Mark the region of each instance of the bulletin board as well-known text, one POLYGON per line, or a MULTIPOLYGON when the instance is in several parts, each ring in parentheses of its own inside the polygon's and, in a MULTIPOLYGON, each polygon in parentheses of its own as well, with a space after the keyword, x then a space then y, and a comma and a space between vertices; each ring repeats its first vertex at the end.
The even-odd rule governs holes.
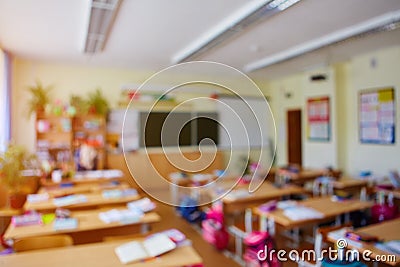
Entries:
POLYGON ((359 134, 361 143, 384 144, 395 144, 395 117, 396 109, 394 88, 389 87, 387 88, 383 88, 362 90, 359 95, 359 134))
POLYGON ((330 101, 329 96, 319 97, 309 98, 307 101, 307 116, 308 128, 307 126, 308 134, 308 139, 316 141, 330 141, 330 101))

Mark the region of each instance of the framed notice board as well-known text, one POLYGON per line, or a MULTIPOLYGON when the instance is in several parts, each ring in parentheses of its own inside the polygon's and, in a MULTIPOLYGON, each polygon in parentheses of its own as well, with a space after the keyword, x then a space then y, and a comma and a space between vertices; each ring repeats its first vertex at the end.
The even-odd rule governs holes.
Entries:
POLYGON ((362 90, 359 95, 359 134, 361 143, 384 144, 394 144, 395 142, 396 111, 395 92, 394 88, 390 87, 384 88, 362 90))
POLYGON ((307 130, 308 134, 308 139, 316 141, 330 141, 330 103, 329 96, 325 96, 323 97, 309 98, 307 101, 307 118, 308 126, 307 130))

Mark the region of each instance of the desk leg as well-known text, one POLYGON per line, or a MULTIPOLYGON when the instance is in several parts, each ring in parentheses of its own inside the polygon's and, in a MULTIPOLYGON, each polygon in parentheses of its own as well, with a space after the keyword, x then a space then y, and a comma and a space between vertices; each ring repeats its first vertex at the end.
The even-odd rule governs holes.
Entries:
POLYGON ((200 193, 198 188, 194 187, 195 188, 191 188, 191 192, 190 193, 191 197, 197 201, 199 201, 200 197, 200 193))
POLYGON ((259 222, 259 231, 264 232, 264 231, 268 231, 267 219, 266 216, 262 215, 260 215, 259 222))
POLYGON ((271 236, 275 236, 275 223, 273 219, 271 218, 270 217, 267 221, 268 229, 268 231, 271 236))
POLYGON ((141 225, 141 231, 140 229, 141 234, 145 234, 149 232, 150 228, 149 224, 145 223, 141 225))
POLYGON ((236 261, 240 262, 242 261, 243 245, 243 239, 245 238, 246 234, 241 230, 234 226, 229 227, 229 229, 230 233, 235 237, 235 255, 234 257, 236 261))
POLYGON ((293 237, 295 248, 298 248, 300 243, 300 229, 301 228, 297 227, 293 229, 293 237))
POLYGON ((172 202, 173 203, 179 203, 178 196, 178 187, 174 184, 170 184, 169 187, 170 187, 170 191, 172 202))
POLYGON ((335 226, 340 226, 341 224, 341 215, 337 215, 336 218, 335 222, 335 226))
POLYGON ((350 221, 350 213, 345 213, 344 221, 345 223, 349 223, 350 221))
POLYGON ((252 231, 252 210, 248 208, 247 210, 246 208, 245 215, 245 229, 246 233, 251 233, 252 231))

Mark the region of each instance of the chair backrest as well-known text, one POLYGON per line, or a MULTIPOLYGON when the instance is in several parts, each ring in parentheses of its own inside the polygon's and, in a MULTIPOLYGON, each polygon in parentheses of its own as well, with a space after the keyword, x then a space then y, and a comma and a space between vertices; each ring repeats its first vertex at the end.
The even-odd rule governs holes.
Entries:
POLYGON ((13 247, 16 252, 21 252, 40 249, 54 248, 59 247, 72 246, 73 244, 73 240, 70 236, 66 235, 56 235, 52 236, 32 237, 22 239, 15 241, 14 245, 13 247))

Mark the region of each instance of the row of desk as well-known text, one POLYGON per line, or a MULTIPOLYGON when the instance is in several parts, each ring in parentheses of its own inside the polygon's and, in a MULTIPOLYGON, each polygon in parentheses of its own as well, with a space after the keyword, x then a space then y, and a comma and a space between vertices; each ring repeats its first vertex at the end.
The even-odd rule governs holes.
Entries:
MULTIPOLYGON (((252 229, 254 220, 248 217, 249 213, 251 217, 257 216, 259 219, 259 231, 268 231, 272 235, 276 234, 276 229, 287 230, 297 230, 301 227, 314 225, 317 226, 322 223, 334 220, 337 225, 350 222, 350 212, 367 210, 373 206, 375 202, 359 199, 352 199, 339 201, 333 200, 330 196, 312 197, 312 192, 306 190, 303 186, 306 183, 312 181, 325 174, 325 170, 305 170, 298 173, 292 173, 288 172, 284 173, 285 177, 285 183, 276 186, 278 181, 265 181, 255 193, 238 197, 232 197, 228 194, 221 199, 225 216, 232 214, 243 214, 246 210, 245 221, 245 230, 252 229), (279 209, 273 211, 265 212, 257 206, 272 200, 278 200, 287 199, 292 195, 299 195, 303 194, 311 196, 310 198, 296 202, 302 207, 310 208, 322 215, 318 218, 298 219, 292 219, 286 216, 283 210, 279 209)), ((382 225, 370 226, 360 230, 367 233, 371 232, 381 237, 383 241, 388 241, 400 239, 398 235, 399 219, 382 225), (383 229, 386 229, 385 235, 378 232, 383 229), (391 231, 397 233, 391 235, 391 231)), ((354 192, 360 192, 368 187, 368 181, 346 177, 342 177, 333 181, 331 185, 334 190, 340 190, 354 192)), ((388 252, 383 252, 370 244, 361 247, 373 250, 372 258, 377 255, 388 255, 388 252)), ((247 189, 249 185, 239 185, 235 187, 233 191, 247 189)), ((400 261, 398 254, 395 262, 385 262, 390 265, 398 265, 400 261)), ((236 257, 240 258, 241 248, 236 253, 236 257)), ((227 182, 225 187, 230 187, 233 182, 227 182)), ((220 182, 217 186, 224 187, 224 183, 220 182)), ((388 194, 393 194, 393 191, 383 191, 388 194)), ((235 222, 229 219, 228 224, 232 224, 235 222)), ((244 236, 239 232, 240 239, 244 236)), ((211 196, 216 197, 211 190, 211 196)), ((374 192, 382 191, 380 188, 374 192)), ((337 240, 330 239, 333 243, 337 240)), ((232 231, 236 234, 237 230, 232 231)), ((299 240, 298 235, 295 239, 299 240)))
MULTIPOLYGON (((126 266, 120 262, 114 252, 115 248, 127 242, 127 240, 122 241, 115 241, 111 242, 95 243, 63 248, 58 248, 43 250, 0 256, 0 267, 18 266, 31 267, 60 267, 83 266, 109 267, 126 266)), ((190 246, 179 247, 168 253, 153 260, 131 264, 128 266, 137 267, 159 267, 186 266, 202 263, 202 260, 195 250, 190 246)))
MULTIPOLYGON (((133 240, 129 239, 111 242, 102 242, 106 237, 115 236, 131 235, 135 233, 147 233, 151 224, 161 222, 161 217, 155 212, 148 212, 142 217, 135 221, 106 223, 99 218, 100 213, 114 209, 118 210, 125 209, 128 202, 140 199, 140 195, 133 195, 105 198, 101 191, 108 189, 127 189, 128 185, 124 183, 122 177, 87 179, 81 177, 77 180, 72 179, 68 181, 68 186, 64 187, 47 181, 38 193, 48 193, 50 197, 48 200, 35 203, 25 202, 24 210, 34 210, 43 214, 54 212, 57 207, 53 201, 53 197, 75 194, 84 194, 86 202, 63 206, 71 211, 70 217, 78 220, 78 228, 61 230, 55 230, 52 223, 17 227, 10 225, 4 233, 4 239, 14 241, 25 238, 64 234, 71 236, 74 243, 73 247, 45 249, 0 256, 0 266, 105 266, 123 266, 114 251, 117 246, 133 240)), ((202 259, 190 245, 177 248, 166 254, 149 261, 135 263, 130 266, 186 266, 201 263, 202 259)))

